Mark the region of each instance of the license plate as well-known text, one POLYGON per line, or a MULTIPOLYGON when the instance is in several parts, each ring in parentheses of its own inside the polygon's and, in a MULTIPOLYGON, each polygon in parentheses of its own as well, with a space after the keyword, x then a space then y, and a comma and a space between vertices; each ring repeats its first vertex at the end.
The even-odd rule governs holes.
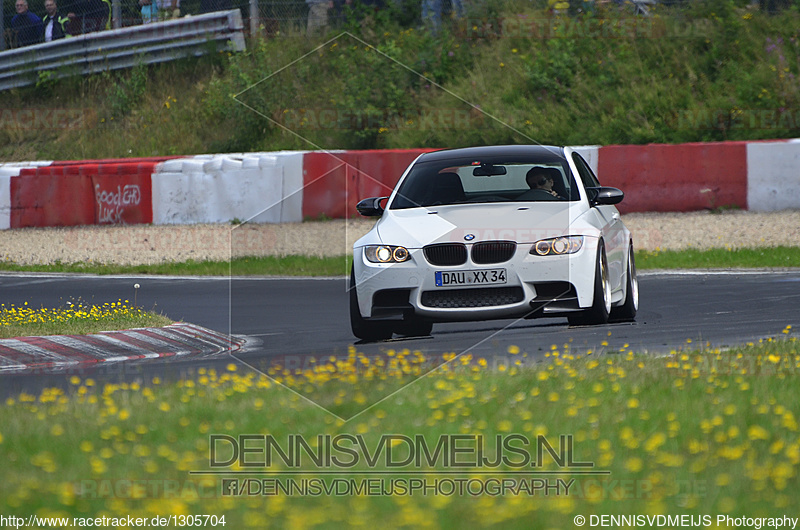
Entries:
POLYGON ((435 271, 435 285, 439 287, 446 287, 466 285, 480 285, 505 284, 507 280, 506 269, 489 269, 485 270, 453 271, 435 271))

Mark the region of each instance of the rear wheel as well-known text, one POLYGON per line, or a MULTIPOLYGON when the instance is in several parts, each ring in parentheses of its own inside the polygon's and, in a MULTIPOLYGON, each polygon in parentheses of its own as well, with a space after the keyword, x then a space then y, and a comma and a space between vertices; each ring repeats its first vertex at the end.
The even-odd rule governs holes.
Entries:
POLYGON ((638 280, 635 263, 633 246, 631 245, 629 249, 627 277, 626 282, 626 298, 624 304, 612 310, 611 318, 616 321, 633 321, 638 311, 639 299, 639 293, 638 280))
POLYGON ((609 280, 608 266, 603 242, 601 241, 598 246, 596 264, 594 287, 594 293, 592 306, 580 313, 568 317, 569 325, 595 325, 604 324, 608 321, 611 310, 611 288, 609 280))
POLYGON ((357 296, 354 269, 351 269, 350 290, 350 317, 352 333, 359 339, 367 341, 373 341, 391 338, 393 333, 393 325, 389 322, 375 322, 364 319, 361 315, 357 296))

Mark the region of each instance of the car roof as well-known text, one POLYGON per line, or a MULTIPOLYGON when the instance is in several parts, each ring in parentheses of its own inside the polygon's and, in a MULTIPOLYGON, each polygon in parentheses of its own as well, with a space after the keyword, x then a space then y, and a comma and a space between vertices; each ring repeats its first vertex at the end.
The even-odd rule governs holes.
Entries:
POLYGON ((564 160, 564 152, 562 147, 534 145, 504 145, 500 146, 486 146, 441 150, 423 154, 418 160, 418 162, 427 162, 457 158, 474 158, 479 159, 483 157, 510 157, 531 156, 543 163, 551 162, 556 163, 564 160))

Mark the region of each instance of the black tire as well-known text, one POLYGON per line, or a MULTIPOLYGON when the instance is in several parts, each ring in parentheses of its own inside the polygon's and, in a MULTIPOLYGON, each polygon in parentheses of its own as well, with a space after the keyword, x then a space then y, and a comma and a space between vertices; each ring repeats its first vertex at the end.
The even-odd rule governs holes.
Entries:
POLYGON ((398 334, 409 337, 427 336, 431 335, 433 324, 434 323, 414 317, 407 319, 397 326, 397 331, 398 334))
POLYGON ((628 266, 626 277, 626 298, 624 304, 613 309, 610 318, 615 321, 634 321, 638 310, 639 300, 639 295, 638 278, 635 264, 634 251, 632 244, 629 249, 628 266))
POLYGON ((611 306, 611 296, 606 253, 605 254, 604 244, 601 240, 598 246, 596 262, 593 303, 591 307, 579 313, 569 316, 568 319, 570 325, 601 325, 607 323, 609 318, 611 306))
POLYGON ((394 330, 392 323, 386 322, 374 322, 366 320, 362 317, 359 308, 355 282, 354 269, 351 269, 350 290, 350 314, 351 328, 353 335, 362 340, 367 341, 374 341, 387 339, 391 338, 394 330))

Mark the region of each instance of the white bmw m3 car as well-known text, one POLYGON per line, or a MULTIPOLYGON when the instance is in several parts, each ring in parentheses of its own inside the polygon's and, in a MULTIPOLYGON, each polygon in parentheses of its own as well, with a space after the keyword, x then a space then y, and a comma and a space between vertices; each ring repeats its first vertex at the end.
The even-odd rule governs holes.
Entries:
POLYGON ((615 205, 623 199, 622 190, 601 186, 587 162, 571 147, 528 146, 517 145, 479 147, 437 151, 421 155, 406 170, 390 196, 364 199, 356 206, 361 215, 380 217, 373 229, 355 243, 350 289, 350 313, 353 335, 367 341, 391 338, 394 333, 408 336, 429 335, 435 322, 472 321, 513 318, 566 317, 571 325, 601 324, 614 320, 634 320, 638 307, 638 286, 631 233, 622 222, 615 205))

